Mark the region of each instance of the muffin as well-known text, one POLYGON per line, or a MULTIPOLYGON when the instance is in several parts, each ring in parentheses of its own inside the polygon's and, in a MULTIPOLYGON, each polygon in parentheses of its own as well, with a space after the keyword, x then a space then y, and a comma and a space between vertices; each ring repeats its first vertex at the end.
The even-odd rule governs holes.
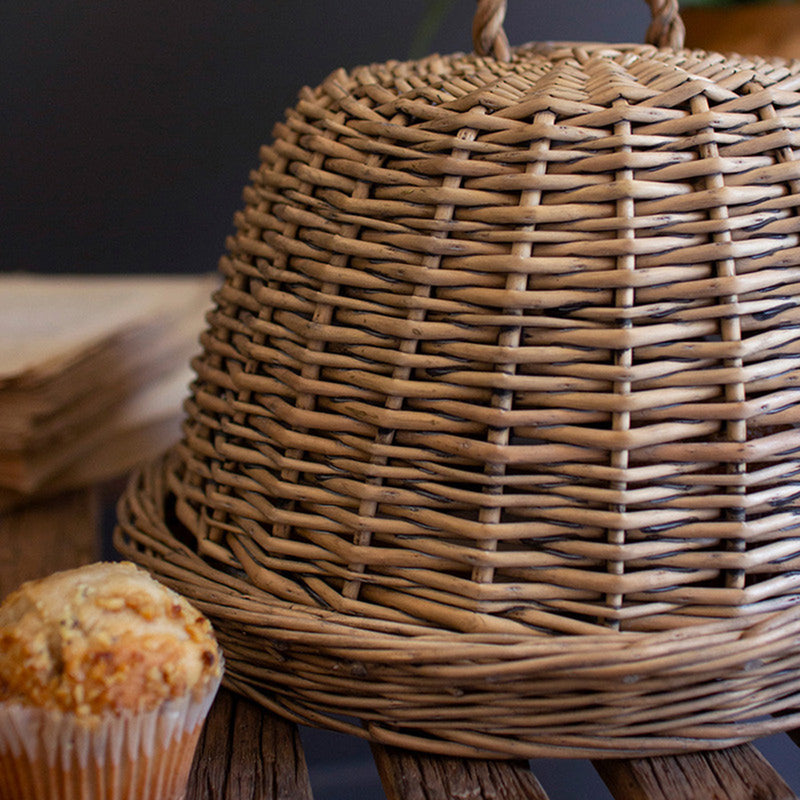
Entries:
POLYGON ((184 797, 194 750, 204 721, 222 677, 222 657, 209 621, 184 598, 153 580, 145 571, 130 563, 97 563, 24 584, 0 605, 0 800, 179 800, 184 797))

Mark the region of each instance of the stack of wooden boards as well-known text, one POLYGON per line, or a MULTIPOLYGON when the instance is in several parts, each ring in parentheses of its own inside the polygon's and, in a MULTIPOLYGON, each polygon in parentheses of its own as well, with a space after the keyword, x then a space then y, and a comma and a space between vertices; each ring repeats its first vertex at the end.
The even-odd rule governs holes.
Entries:
POLYGON ((121 475, 141 461, 154 457, 179 436, 182 407, 192 375, 189 361, 200 349, 199 338, 217 281, 217 276, 48 276, 0 274, 0 508, 22 497, 98 482, 121 475))

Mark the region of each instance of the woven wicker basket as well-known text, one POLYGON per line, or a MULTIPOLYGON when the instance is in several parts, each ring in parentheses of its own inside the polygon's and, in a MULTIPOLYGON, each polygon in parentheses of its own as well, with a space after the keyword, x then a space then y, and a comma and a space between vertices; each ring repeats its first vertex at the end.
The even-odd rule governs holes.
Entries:
POLYGON ((654 20, 648 45, 531 44, 509 52, 502 29, 503 2, 479 2, 474 53, 338 71, 316 89, 305 89, 262 153, 221 266, 224 279, 202 341, 181 444, 134 477, 120 503, 117 548, 196 601, 213 618, 226 652, 229 685, 293 719, 419 750, 473 756, 623 756, 724 746, 800 724, 800 425, 800 251, 800 64, 682 50, 676 3, 650 0, 654 20))

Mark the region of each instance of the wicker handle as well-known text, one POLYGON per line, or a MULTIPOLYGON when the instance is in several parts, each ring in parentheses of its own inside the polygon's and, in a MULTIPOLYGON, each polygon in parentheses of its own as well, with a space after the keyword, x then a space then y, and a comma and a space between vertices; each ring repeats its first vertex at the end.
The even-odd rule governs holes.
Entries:
MULTIPOLYGON (((472 34, 475 51, 480 55, 492 55, 499 60, 506 61, 510 60, 510 48, 503 26, 506 9, 506 0, 478 0, 478 4, 473 22, 472 34)), ((678 0, 646 0, 651 9, 652 19, 647 32, 646 42, 661 47, 683 48, 684 40, 684 26, 679 14, 678 0)))

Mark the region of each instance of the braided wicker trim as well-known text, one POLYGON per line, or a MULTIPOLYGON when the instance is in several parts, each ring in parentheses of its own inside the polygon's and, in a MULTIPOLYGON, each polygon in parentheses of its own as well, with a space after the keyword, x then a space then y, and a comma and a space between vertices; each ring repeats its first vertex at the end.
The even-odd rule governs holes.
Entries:
POLYGON ((171 531, 181 529, 168 508, 175 501, 167 486, 171 464, 154 463, 137 475, 120 501, 115 544, 123 555, 144 565, 168 585, 193 600, 212 619, 226 655, 226 684, 282 715, 301 723, 332 728, 379 742, 449 755, 493 757, 621 757, 724 747, 800 725, 800 714, 792 713, 800 700, 800 608, 724 620, 680 630, 642 634, 610 632, 600 635, 543 637, 435 631, 423 626, 352 615, 282 601, 253 587, 246 578, 200 557, 171 531))
MULTIPOLYGON (((506 0, 478 0, 472 27, 472 36, 475 53, 482 56, 491 54, 500 61, 511 61, 512 53, 503 25, 506 11, 506 0)), ((650 7, 652 18, 647 31, 646 42, 660 47, 683 48, 686 29, 680 16, 678 0, 646 0, 650 7)))

